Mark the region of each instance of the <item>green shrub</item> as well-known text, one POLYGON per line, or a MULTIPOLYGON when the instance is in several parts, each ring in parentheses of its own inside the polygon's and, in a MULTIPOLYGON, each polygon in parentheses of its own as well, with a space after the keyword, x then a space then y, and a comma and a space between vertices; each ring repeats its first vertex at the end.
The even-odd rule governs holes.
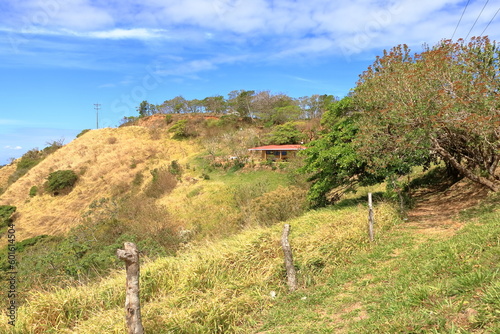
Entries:
POLYGON ((77 135, 76 134, 76 138, 78 138, 85 134, 86 133, 92 130, 88 129, 85 129, 83 130, 77 135))
POLYGON ((74 171, 70 170, 59 170, 49 174, 46 185, 46 189, 51 192, 55 195, 59 194, 59 192, 64 191, 69 191, 74 185, 77 181, 78 177, 74 171))
POLYGON ((37 186, 33 186, 30 188, 29 195, 31 197, 33 197, 37 195, 38 191, 38 187, 37 186))
POLYGON ((16 211, 17 207, 8 205, 1 205, 0 208, 0 228, 8 225, 11 220, 11 218, 10 218, 15 211, 16 211))
POLYGON ((167 114, 166 116, 165 114, 165 120, 167 124, 171 124, 173 121, 173 116, 171 114, 167 114))
POLYGON ((16 170, 13 174, 9 176, 8 183, 9 185, 15 182, 24 175, 32 168, 38 164, 50 154, 54 152, 63 146, 62 141, 53 141, 52 143, 48 143, 49 145, 42 150, 34 149, 30 150, 23 155, 17 164, 16 170))
POLYGON ((133 182, 132 180, 133 185, 138 186, 142 185, 144 177, 142 173, 141 172, 137 172, 135 176, 133 182))
POLYGON ((170 165, 168 170, 169 170, 170 173, 177 176, 181 176, 182 174, 182 168, 180 164, 175 160, 173 160, 170 165))
POLYGON ((168 131, 169 132, 174 134, 173 137, 175 139, 183 139, 191 137, 196 137, 197 133, 193 125, 194 124, 189 124, 188 120, 182 119, 184 120, 179 120, 172 125, 168 131))

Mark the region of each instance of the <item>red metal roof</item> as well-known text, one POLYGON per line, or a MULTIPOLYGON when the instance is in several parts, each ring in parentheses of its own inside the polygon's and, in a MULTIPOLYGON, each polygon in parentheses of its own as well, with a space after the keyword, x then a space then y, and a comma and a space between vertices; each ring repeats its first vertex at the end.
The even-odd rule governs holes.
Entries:
POLYGON ((286 151, 294 151, 306 149, 306 147, 302 145, 266 145, 268 146, 264 146, 252 148, 248 149, 251 151, 260 151, 267 150, 286 151))

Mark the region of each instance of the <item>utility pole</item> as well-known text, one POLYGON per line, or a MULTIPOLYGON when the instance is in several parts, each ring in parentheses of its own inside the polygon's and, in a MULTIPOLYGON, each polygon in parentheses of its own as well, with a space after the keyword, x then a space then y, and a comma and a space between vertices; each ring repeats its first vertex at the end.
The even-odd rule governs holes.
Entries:
POLYGON ((101 106, 101 104, 97 103, 93 105, 96 110, 96 128, 99 129, 99 110, 101 106))

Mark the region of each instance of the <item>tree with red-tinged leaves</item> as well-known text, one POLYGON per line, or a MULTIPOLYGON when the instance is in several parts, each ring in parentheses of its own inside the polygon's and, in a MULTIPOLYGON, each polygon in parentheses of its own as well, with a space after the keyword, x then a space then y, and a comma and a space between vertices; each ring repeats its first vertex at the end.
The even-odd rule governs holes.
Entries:
POLYGON ((370 163, 373 169, 382 169, 389 164, 395 165, 399 161, 413 161, 418 165, 434 155, 463 176, 494 191, 500 190, 500 176, 498 171, 500 156, 500 48, 486 37, 474 38, 469 42, 444 40, 433 47, 426 47, 422 53, 412 55, 408 47, 404 45, 397 46, 377 59, 361 76, 354 93, 355 104, 362 110, 360 130, 356 139, 358 150, 364 156, 372 156, 370 163))

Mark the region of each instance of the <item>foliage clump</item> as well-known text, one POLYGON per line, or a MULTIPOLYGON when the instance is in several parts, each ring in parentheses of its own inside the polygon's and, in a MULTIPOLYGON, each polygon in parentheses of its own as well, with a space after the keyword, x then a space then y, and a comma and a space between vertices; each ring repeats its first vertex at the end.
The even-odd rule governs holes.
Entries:
POLYGON ((49 174, 45 187, 47 191, 52 192, 55 196, 61 192, 69 191, 72 189, 78 178, 77 174, 71 170, 59 170, 49 174))
POLYGON ((78 138, 82 136, 88 132, 92 130, 90 129, 86 129, 82 130, 79 134, 77 134, 76 138, 78 138))
POLYGON ((0 228, 7 226, 11 221, 11 217, 14 212, 16 211, 17 207, 9 205, 1 205, 0 208, 0 228))
POLYGON ((59 140, 48 143, 49 145, 42 150, 34 149, 30 150, 23 155, 17 163, 16 171, 11 175, 9 176, 8 183, 9 185, 14 183, 21 177, 26 174, 29 170, 37 165, 42 161, 50 154, 56 151, 63 146, 63 141, 59 140))
POLYGON ((29 195, 31 197, 35 197, 37 195, 38 191, 38 187, 37 186, 33 186, 30 188, 29 195))
POLYGON ((196 133, 189 123, 187 119, 181 119, 183 120, 179 120, 172 125, 169 130, 170 133, 173 133, 173 138, 176 139, 185 139, 187 138, 196 136, 196 133))
POLYGON ((320 206, 333 202, 346 191, 354 190, 356 186, 374 184, 387 179, 393 183, 398 177, 409 174, 414 166, 427 168, 434 162, 444 162, 451 176, 465 177, 494 191, 500 190, 500 177, 498 173, 500 164, 500 147, 498 102, 500 55, 500 47, 485 38, 474 38, 468 43, 445 40, 419 54, 412 54, 406 45, 397 46, 377 59, 361 76, 356 88, 351 95, 332 105, 332 109, 323 116, 324 133, 321 138, 310 143, 306 152, 306 165, 302 171, 309 173, 312 184, 309 197, 313 205, 320 206))
POLYGON ((363 114, 358 141, 358 150, 365 156, 372 156, 371 168, 382 169, 390 165, 401 164, 421 166, 434 157, 439 158, 459 174, 494 191, 500 190, 500 177, 498 170, 500 159, 500 137, 498 131, 500 116, 498 112, 498 91, 500 87, 497 70, 500 66, 500 47, 486 37, 474 38, 469 42, 445 40, 432 47, 427 47, 421 54, 412 54, 406 45, 397 46, 377 59, 363 74, 354 93, 354 97, 363 114))
POLYGON ((282 145, 287 144, 299 144, 303 142, 305 138, 304 134, 299 130, 294 122, 287 122, 287 123, 275 126, 273 130, 270 133, 267 139, 268 144, 282 145))

